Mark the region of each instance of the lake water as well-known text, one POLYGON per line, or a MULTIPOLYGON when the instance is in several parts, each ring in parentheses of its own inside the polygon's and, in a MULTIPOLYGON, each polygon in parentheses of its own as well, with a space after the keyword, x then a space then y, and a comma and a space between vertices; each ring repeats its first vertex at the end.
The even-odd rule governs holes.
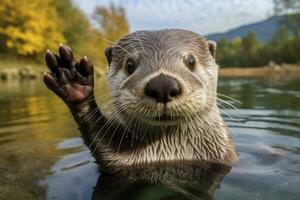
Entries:
MULTIPOLYGON (((230 108, 225 103, 222 112, 226 121, 233 133, 233 137, 241 160, 231 170, 221 174, 220 178, 212 180, 210 172, 207 176, 199 175, 196 168, 183 170, 190 178, 179 180, 176 175, 165 178, 170 185, 152 182, 142 182, 128 181, 125 175, 124 179, 111 179, 100 174, 92 156, 83 144, 72 118, 65 106, 62 102, 45 88, 41 81, 13 82, 0 82, 0 199, 68 199, 72 200, 81 199, 110 199, 115 193, 116 199, 138 199, 142 200, 155 199, 200 199, 208 192, 216 199, 261 199, 266 200, 299 199, 300 195, 300 79, 276 78, 269 79, 261 78, 222 78, 219 83, 219 92, 230 96, 240 101, 241 104, 227 98, 238 110, 230 108), (181 181, 180 186, 174 183, 181 181), (204 181, 198 177, 206 177, 204 181)), ((107 92, 103 80, 96 84, 96 89, 99 94, 107 92)), ((204 198, 211 199, 209 195, 204 198)))

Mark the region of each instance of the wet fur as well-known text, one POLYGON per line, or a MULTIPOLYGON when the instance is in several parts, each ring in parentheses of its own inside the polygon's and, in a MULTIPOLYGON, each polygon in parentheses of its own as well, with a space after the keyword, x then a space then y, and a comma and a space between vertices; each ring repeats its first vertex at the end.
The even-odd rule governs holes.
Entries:
POLYGON ((84 140, 91 150, 102 170, 107 171, 113 171, 131 166, 154 165, 166 164, 170 162, 203 161, 231 165, 238 160, 230 134, 220 115, 217 105, 216 91, 217 87, 218 67, 215 61, 215 44, 207 41, 197 34, 189 31, 177 29, 168 29, 157 31, 138 31, 122 38, 108 53, 108 61, 110 65, 107 74, 114 109, 112 114, 109 118, 104 117, 92 98, 77 106, 69 106, 78 124, 84 140), (165 106, 156 102, 143 94, 144 87, 150 79, 162 74, 173 77, 182 87, 183 93, 165 106), (127 57, 135 58, 139 64, 137 70, 130 76, 123 70, 127 57), (180 119, 176 123, 168 125, 163 122, 151 123, 152 119, 160 116, 164 113, 175 119, 180 119), (184 60, 188 54, 194 54, 197 63, 196 70, 192 72, 184 64, 184 60))

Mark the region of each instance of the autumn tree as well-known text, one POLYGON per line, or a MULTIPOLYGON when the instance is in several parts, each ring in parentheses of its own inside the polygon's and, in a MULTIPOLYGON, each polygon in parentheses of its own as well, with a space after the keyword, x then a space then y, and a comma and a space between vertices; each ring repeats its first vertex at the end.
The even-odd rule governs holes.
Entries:
POLYGON ((43 59, 42 54, 48 49, 55 51, 59 43, 66 43, 73 49, 77 57, 83 56, 87 56, 92 59, 96 65, 101 65, 102 69, 106 68, 106 60, 104 54, 104 49, 109 46, 125 35, 129 33, 129 26, 125 14, 124 8, 112 5, 108 7, 100 6, 96 8, 93 17, 93 27, 83 12, 75 6, 72 0, 17 0, 2 0, 0 4, 0 53, 4 53, 14 55, 20 55, 25 57, 43 59))
POLYGON ((65 41, 58 23, 59 19, 55 8, 51 5, 49 0, 17 0, 19 1, 11 0, 2 0, 0 4, 0 35, 1 43, 6 47, 1 49, 3 50, 15 53, 19 55, 28 56, 36 55, 44 51, 48 48, 54 48, 59 43, 65 41))

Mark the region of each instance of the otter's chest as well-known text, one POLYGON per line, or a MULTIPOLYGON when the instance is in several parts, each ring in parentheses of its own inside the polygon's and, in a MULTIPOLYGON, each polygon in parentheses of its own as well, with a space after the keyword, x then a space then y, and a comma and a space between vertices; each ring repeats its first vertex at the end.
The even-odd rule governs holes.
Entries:
POLYGON ((171 161, 191 161, 200 160, 211 161, 223 158, 226 150, 224 144, 220 143, 217 138, 208 138, 202 137, 201 133, 198 135, 179 135, 171 135, 167 134, 160 138, 147 138, 148 140, 146 143, 129 154, 126 155, 128 161, 133 164, 144 163, 162 162, 171 161))

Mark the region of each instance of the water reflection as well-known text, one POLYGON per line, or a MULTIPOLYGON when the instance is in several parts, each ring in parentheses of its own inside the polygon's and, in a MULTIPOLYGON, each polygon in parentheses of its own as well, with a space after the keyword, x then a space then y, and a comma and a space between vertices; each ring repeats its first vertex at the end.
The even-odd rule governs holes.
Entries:
POLYGON ((215 190, 218 188, 223 177, 230 171, 231 167, 221 165, 205 163, 194 163, 192 164, 187 164, 180 166, 160 166, 143 169, 124 171, 114 175, 103 174, 99 176, 96 187, 94 189, 92 199, 96 200, 127 199, 137 200, 140 199, 161 199, 165 200, 170 199, 170 200, 181 199, 213 199, 215 190))
MULTIPOLYGON (((240 110, 229 108, 222 110, 223 116, 233 133, 233 137, 241 158, 239 163, 224 177, 225 171, 208 171, 191 166, 178 168, 170 167, 166 169, 148 169, 137 174, 129 173, 112 177, 100 174, 92 156, 83 144, 72 118, 64 104, 47 90, 40 82, 16 82, 0 84, 0 199, 103 199, 114 196, 118 197, 144 199, 182 199, 187 198, 196 199, 203 194, 206 198, 225 199, 264 199, 297 199, 300 194, 300 99, 300 79, 271 79, 255 78, 247 79, 220 79, 219 92, 233 97, 240 100, 242 104, 227 100, 240 110), (200 182, 205 179, 205 183, 200 182)), ((105 82, 101 81, 96 84, 96 96, 107 92, 105 82)))
POLYGON ((54 99, 44 97, 45 91, 41 88, 37 87, 36 83, 32 82, 24 83, 1 83, 0 88, 0 107, 0 150, 0 199, 43 199, 46 195, 46 188, 38 186, 37 181, 44 178, 50 173, 48 170, 55 162, 63 152, 55 148, 59 137, 68 137, 67 128, 63 131, 63 127, 67 127, 71 130, 71 121, 65 119, 66 108, 54 99), (68 126, 62 126, 62 124, 56 123, 53 119, 63 122, 68 126), (56 113, 50 112, 53 107, 59 108, 56 113))

